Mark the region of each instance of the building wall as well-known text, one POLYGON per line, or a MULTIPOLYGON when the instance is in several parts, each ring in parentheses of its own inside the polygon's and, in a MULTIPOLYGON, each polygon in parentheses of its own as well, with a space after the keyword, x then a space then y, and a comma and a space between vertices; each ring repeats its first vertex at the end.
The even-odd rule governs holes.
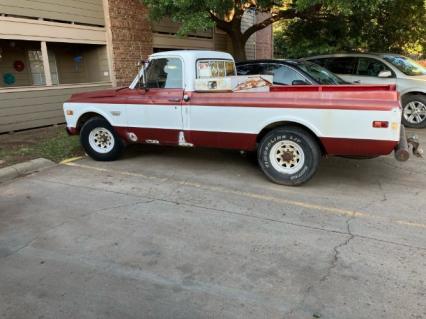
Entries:
POLYGON ((23 90, 5 91, 0 94, 0 133, 49 125, 63 123, 65 122, 62 106, 64 102, 74 93, 104 89, 112 87, 107 84, 101 84, 99 85, 86 85, 54 87, 48 88, 34 88, 30 90, 23 90))
MULTIPOLYGON (((268 26, 268 27, 261 30, 256 33, 255 32, 256 50, 256 59, 271 59, 273 56, 273 32, 272 25, 268 26)), ((270 16, 267 14, 257 14, 256 21, 257 19, 257 23, 261 22, 270 16)))
POLYGON ((137 71, 137 64, 141 59, 145 59, 151 54, 153 49, 152 44, 152 36, 151 23, 149 19, 147 9, 136 0, 108 0, 108 10, 112 46, 111 44, 113 63, 113 68, 115 75, 116 82, 118 86, 125 86, 130 84, 134 77, 137 71))
POLYGON ((34 17, 54 20, 57 21, 65 21, 95 25, 99 25, 103 26, 105 22, 103 9, 102 0, 12 0, 0 0, 0 14, 16 15, 26 17, 34 17))
MULTIPOLYGON (((246 56, 248 60, 251 60, 256 59, 256 49, 257 45, 256 40, 256 35, 254 34, 247 40, 245 49, 246 51, 246 56)), ((241 28, 243 32, 255 23, 256 23, 256 15, 254 11, 246 11, 243 16, 241 28)))

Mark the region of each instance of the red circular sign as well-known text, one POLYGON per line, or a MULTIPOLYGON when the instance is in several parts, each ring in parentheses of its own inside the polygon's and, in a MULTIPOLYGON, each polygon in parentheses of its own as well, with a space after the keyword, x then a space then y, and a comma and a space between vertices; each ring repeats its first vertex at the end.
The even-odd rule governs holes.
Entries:
POLYGON ((25 69, 25 65, 23 61, 18 60, 14 62, 14 68, 17 72, 21 72, 22 71, 25 69))

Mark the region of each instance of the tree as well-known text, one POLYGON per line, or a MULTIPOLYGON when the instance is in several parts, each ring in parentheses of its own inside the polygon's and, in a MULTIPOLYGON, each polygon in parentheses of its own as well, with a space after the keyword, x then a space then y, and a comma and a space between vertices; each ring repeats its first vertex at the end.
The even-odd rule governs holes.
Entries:
POLYGON ((341 0, 178 0, 139 0, 149 8, 150 15, 155 21, 165 17, 170 17, 172 20, 181 24, 179 34, 184 35, 192 31, 205 30, 215 25, 229 35, 233 46, 233 54, 236 61, 246 60, 245 45, 250 36, 256 32, 280 20, 287 19, 301 18, 306 19, 311 16, 319 13, 324 3, 344 3, 349 0, 341 0), (248 10, 261 13, 266 13, 270 16, 263 21, 253 25, 243 32, 241 31, 241 27, 243 15, 248 10))
POLYGON ((314 16, 309 19, 296 19, 279 23, 274 32, 274 42, 276 55, 281 57, 292 58, 304 57, 312 55, 350 51, 390 52, 421 56, 426 53, 426 0, 378 0, 372 1, 368 0, 352 1, 345 10, 336 10, 332 8, 323 7, 321 15, 314 16))

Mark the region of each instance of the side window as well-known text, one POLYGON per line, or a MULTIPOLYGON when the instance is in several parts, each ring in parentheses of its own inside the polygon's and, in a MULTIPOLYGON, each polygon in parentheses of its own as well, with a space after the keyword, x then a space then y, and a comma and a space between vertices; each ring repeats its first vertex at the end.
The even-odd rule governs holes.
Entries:
POLYGON ((352 75, 356 73, 356 65, 357 59, 352 57, 343 57, 339 58, 333 58, 328 60, 324 67, 336 74, 352 75))
POLYGON ((326 63, 327 63, 327 59, 325 58, 321 58, 323 59, 319 59, 307 60, 310 62, 314 63, 323 67, 325 67, 326 63))
POLYGON ((238 65, 237 67, 237 71, 238 75, 254 75, 261 74, 261 68, 259 64, 244 64, 242 65, 238 65))
POLYGON ((269 74, 273 75, 273 80, 274 84, 285 85, 292 85, 294 81, 302 81, 307 83, 308 84, 309 83, 306 78, 305 78, 299 73, 293 69, 289 67, 284 65, 274 64, 269 64, 265 70, 260 74, 269 74))
POLYGON ((391 71, 385 64, 378 60, 371 58, 359 58, 357 74, 363 76, 368 76, 377 77, 381 71, 391 71))
POLYGON ((161 58, 159 59, 155 59, 150 62, 146 70, 147 86, 149 88, 183 88, 183 82, 182 63, 180 59, 176 58, 161 58))

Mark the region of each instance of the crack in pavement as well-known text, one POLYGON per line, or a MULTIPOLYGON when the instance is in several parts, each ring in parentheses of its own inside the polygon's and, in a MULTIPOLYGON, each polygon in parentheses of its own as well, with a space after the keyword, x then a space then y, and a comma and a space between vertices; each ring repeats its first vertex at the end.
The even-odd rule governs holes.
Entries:
POLYGON ((350 223, 356 218, 355 214, 345 220, 347 232, 345 233, 349 236, 344 241, 333 247, 333 256, 331 260, 330 264, 324 276, 321 277, 319 281, 315 284, 310 284, 305 290, 302 295, 302 299, 299 304, 292 309, 286 314, 285 318, 290 317, 297 311, 302 309, 306 302, 307 298, 311 295, 313 290, 316 286, 316 285, 321 284, 327 280, 328 280, 332 273, 332 270, 336 268, 338 264, 339 260, 340 250, 344 247, 348 246, 351 240, 352 240, 357 236, 352 233, 350 226, 350 223))
MULTIPOLYGON (((142 196, 129 193, 103 189, 99 189, 94 187, 79 185, 75 185, 62 182, 40 179, 40 181, 55 184, 63 185, 76 188, 84 188, 100 192, 109 192, 115 194, 123 195, 136 198, 140 198, 142 197, 149 200, 169 203, 208 210, 216 212, 222 212, 228 214, 243 216, 249 218, 261 220, 270 222, 274 222, 288 225, 298 227, 331 233, 344 234, 346 235, 350 233, 332 229, 330 229, 303 224, 280 220, 256 215, 252 215, 234 211, 205 206, 197 204, 172 200, 150 196, 142 196)), ((354 237, 360 238, 383 243, 395 245, 421 250, 426 250, 426 247, 417 246, 381 239, 364 235, 353 234, 354 237)), ((357 215, 354 211, 348 220, 352 220, 357 215)))
POLYGON ((327 271, 327 272, 320 280, 320 282, 323 282, 327 280, 331 275, 332 270, 337 267, 338 261, 339 261, 340 249, 348 245, 349 245, 350 241, 354 239, 355 237, 350 228, 350 222, 356 218, 354 214, 346 220, 346 223, 347 235, 349 235, 347 239, 341 243, 333 247, 333 252, 334 252, 332 260, 330 266, 327 271))

